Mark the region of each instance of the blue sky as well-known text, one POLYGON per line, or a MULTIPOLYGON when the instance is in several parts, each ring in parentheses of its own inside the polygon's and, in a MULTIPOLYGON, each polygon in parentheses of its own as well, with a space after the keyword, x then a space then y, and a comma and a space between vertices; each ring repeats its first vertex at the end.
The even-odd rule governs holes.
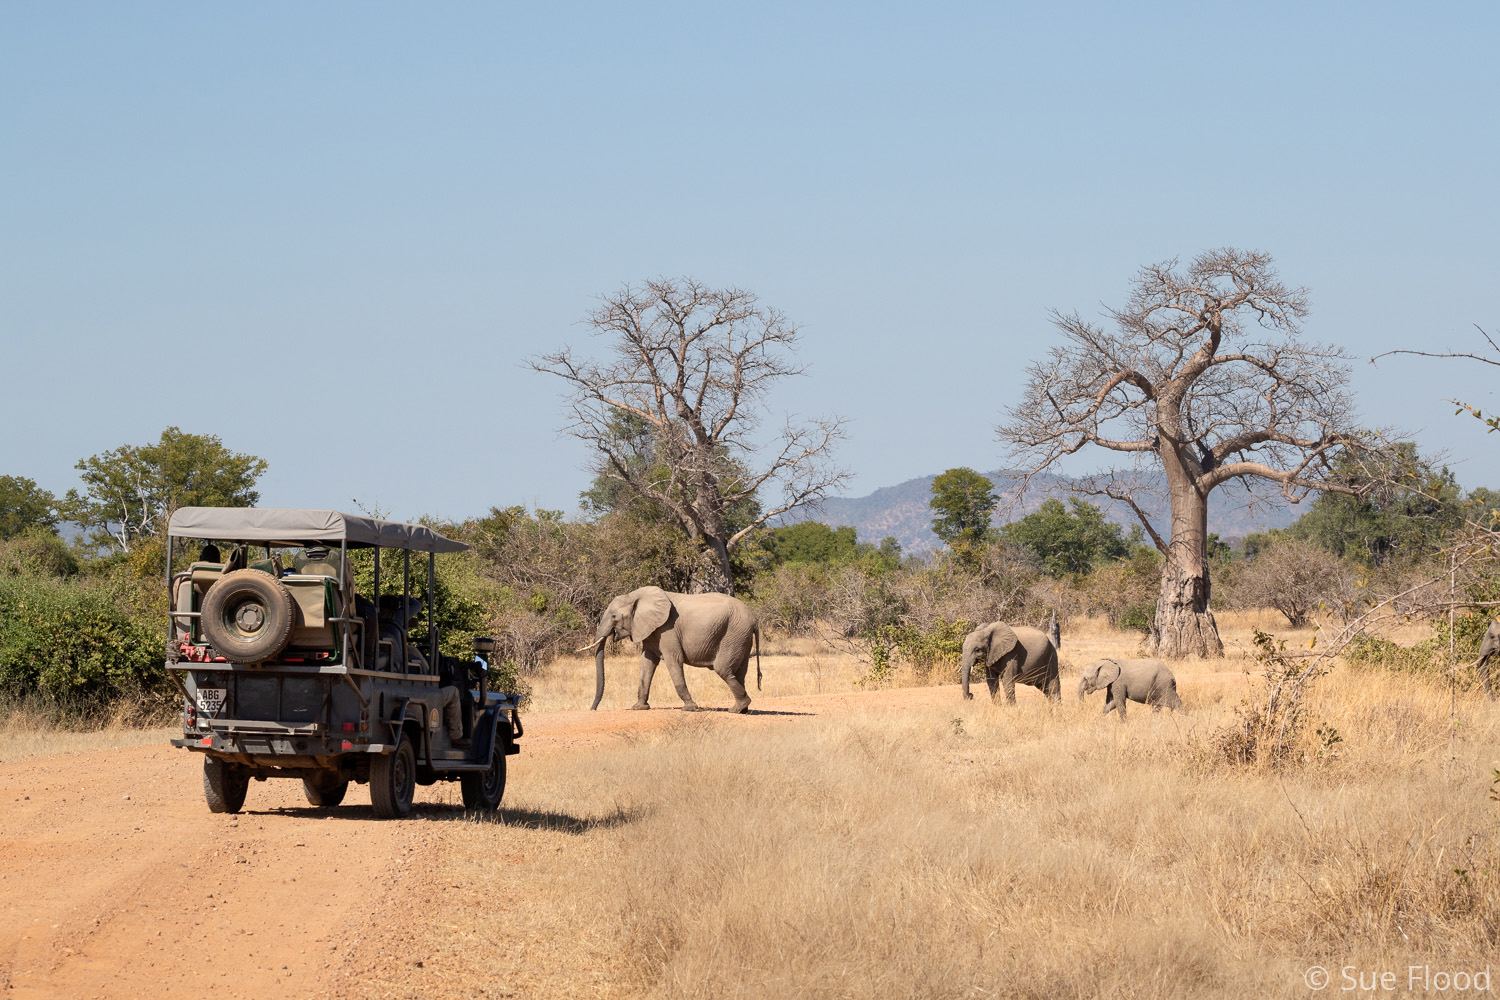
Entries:
MULTIPOLYGON (((1030 359, 1052 342, 1047 309, 1093 311, 1120 300, 1139 265, 1220 245, 1266 249, 1313 298, 1307 333, 1364 357, 1396 347, 1475 349, 1474 324, 1500 328, 1498 7, 1493 4, 1100 5, 136 4, 0 3, 0 339, 6 370, 0 469, 64 491, 78 458, 180 426, 269 459, 263 504, 348 507, 354 498, 405 515, 463 516, 518 502, 571 509, 587 479, 583 446, 560 436, 559 386, 519 366, 525 355, 590 339, 580 321, 601 294, 652 276, 685 274, 751 289, 802 326, 809 374, 778 393, 777 409, 851 419, 842 454, 858 493, 960 464, 993 469, 1005 459, 993 429, 1030 359)), ((1450 456, 1463 484, 1500 486, 1500 438, 1453 414, 1453 395, 1496 408, 1493 371, 1455 362, 1390 359, 1356 367, 1357 394, 1370 424, 1399 424, 1450 456)))

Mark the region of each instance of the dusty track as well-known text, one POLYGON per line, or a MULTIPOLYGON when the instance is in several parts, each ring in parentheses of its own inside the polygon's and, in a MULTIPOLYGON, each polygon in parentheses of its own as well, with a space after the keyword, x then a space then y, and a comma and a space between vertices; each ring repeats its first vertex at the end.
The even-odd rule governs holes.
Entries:
MULTIPOLYGON (((362 996, 361 971, 379 956, 399 958, 405 919, 419 910, 409 896, 446 889, 437 821, 461 816, 456 785, 419 786, 413 821, 374 822, 364 786, 353 786, 345 806, 323 811, 307 807, 298 782, 252 783, 244 814, 216 817, 203 806, 199 756, 161 744, 0 763, 0 998, 67 997, 263 997, 362 996)), ((512 758, 511 788, 522 787, 529 759, 593 748, 627 732, 669 726, 683 717, 671 708, 646 712, 563 712, 529 716, 522 756, 512 758)), ((775 727, 820 716, 955 703, 958 691, 952 686, 756 700, 748 718, 706 711, 716 725, 775 727)), ((1237 672, 1197 678, 1241 679, 1237 672)), ((1041 695, 1022 688, 1023 703, 1041 695)))

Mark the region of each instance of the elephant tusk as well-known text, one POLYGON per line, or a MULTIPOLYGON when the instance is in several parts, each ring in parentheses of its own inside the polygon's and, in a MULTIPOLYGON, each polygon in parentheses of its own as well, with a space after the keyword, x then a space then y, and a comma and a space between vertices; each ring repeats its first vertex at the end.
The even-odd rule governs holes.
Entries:
POLYGON ((576 653, 580 653, 594 650, 600 643, 604 641, 603 639, 596 639, 595 641, 574 651, 576 653))

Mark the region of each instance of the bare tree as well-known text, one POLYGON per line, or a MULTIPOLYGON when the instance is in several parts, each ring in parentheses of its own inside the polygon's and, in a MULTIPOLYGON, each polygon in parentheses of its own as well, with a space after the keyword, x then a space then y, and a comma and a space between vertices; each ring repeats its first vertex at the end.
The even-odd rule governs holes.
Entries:
POLYGON ((667 512, 687 537, 714 553, 713 572, 704 589, 733 592, 732 552, 754 528, 781 514, 818 501, 848 477, 831 463, 832 444, 842 437, 843 421, 834 417, 797 424, 788 416, 775 445, 762 449, 754 434, 767 412, 766 395, 781 380, 805 372, 791 357, 799 332, 779 311, 761 306, 755 294, 737 288, 715 289, 686 278, 652 281, 605 298, 588 319, 595 335, 606 340, 610 354, 603 360, 577 357, 571 348, 533 358, 529 367, 563 378, 569 385, 570 433, 597 449, 596 473, 616 481, 636 497, 667 512), (635 434, 621 434, 622 418, 646 425, 650 455, 643 461, 635 434), (767 503, 761 490, 779 486, 780 497, 767 503))
POLYGON ((1135 457, 1137 466, 1159 466, 1170 505, 1170 525, 1162 531, 1150 522, 1138 497, 1141 476, 1110 472, 1084 480, 1079 491, 1112 497, 1130 505, 1165 560, 1155 619, 1147 644, 1158 656, 1223 655, 1210 604, 1211 584, 1206 553, 1208 496, 1212 490, 1233 484, 1255 498, 1269 486, 1294 503, 1314 489, 1358 493, 1361 486, 1333 475, 1330 458, 1340 449, 1362 445, 1347 388, 1347 355, 1338 348, 1302 341, 1299 323, 1308 310, 1306 290, 1282 284, 1267 253, 1222 249, 1202 253, 1183 271, 1175 260, 1141 269, 1125 307, 1107 310, 1113 330, 1085 320, 1077 314, 1052 314, 1065 343, 1029 367, 1026 393, 997 430, 1034 474, 1090 445, 1135 457))
MULTIPOLYGON (((1349 570, 1340 559, 1318 546, 1296 539, 1277 540, 1260 552, 1245 566, 1233 589, 1241 604, 1251 608, 1270 607, 1284 615, 1290 627, 1303 628, 1321 606, 1341 612, 1348 590, 1349 570)), ((1343 618, 1353 617, 1346 613, 1343 618)))

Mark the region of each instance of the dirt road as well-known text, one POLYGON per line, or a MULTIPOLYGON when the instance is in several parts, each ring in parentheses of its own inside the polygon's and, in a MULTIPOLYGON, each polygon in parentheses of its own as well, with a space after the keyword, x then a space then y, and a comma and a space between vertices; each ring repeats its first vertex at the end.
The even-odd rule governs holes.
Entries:
MULTIPOLYGON (((396 954, 413 907, 410 894, 443 889, 439 823, 462 814, 455 784, 419 788, 412 821, 375 822, 364 786, 353 786, 347 804, 331 811, 309 808, 296 781, 252 783, 245 812, 237 816, 210 815, 202 801, 198 755, 155 744, 0 763, 0 1000, 29 998, 202 997, 350 997, 368 995, 360 986, 361 969, 370 956, 396 954)), ((528 761, 600 745, 625 732, 671 725, 682 713, 670 709, 647 712, 567 712, 528 716, 522 755, 512 758, 511 789, 524 787, 528 761)), ((716 724, 771 727, 828 714, 950 704, 958 697, 954 687, 757 700, 749 717, 705 712, 716 724)), ((1023 688, 1023 701, 1041 696, 1023 688)))

